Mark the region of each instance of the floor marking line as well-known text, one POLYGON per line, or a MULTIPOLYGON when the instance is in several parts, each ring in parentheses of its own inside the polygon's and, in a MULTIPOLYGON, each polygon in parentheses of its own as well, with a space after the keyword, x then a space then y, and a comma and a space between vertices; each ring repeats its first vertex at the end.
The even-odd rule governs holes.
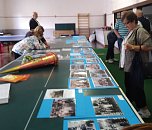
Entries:
POLYGON ((30 116, 25 126, 24 130, 26 130, 31 119, 34 112, 39 101, 42 95, 43 91, 44 90, 42 90, 36 103, 30 116))
POLYGON ((50 78, 51 77, 55 67, 54 66, 45 84, 44 87, 46 87, 50 78))

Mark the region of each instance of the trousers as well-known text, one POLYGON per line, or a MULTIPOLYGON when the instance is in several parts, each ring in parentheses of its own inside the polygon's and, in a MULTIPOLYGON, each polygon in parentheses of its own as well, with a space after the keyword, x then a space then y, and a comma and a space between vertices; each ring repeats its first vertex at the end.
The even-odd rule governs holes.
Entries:
POLYGON ((108 48, 106 56, 106 60, 111 59, 115 58, 114 57, 114 45, 117 40, 118 42, 118 46, 120 51, 121 50, 121 46, 123 39, 121 38, 117 38, 117 37, 113 31, 112 31, 108 33, 107 38, 108 44, 108 48))
POLYGON ((133 76, 130 72, 125 72, 125 82, 126 94, 127 98, 131 101, 129 102, 135 102, 135 103, 137 107, 138 108, 142 108, 146 106, 146 98, 144 90, 144 77, 143 80, 139 80, 139 82, 136 78, 136 81, 133 76))

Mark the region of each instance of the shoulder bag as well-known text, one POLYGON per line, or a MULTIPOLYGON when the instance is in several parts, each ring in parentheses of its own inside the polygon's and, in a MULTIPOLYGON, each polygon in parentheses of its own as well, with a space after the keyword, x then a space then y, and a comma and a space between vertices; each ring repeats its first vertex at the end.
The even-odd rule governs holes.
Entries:
MULTIPOLYGON (((145 79, 151 79, 152 77, 152 51, 147 52, 149 53, 148 61, 147 62, 143 62, 141 56, 141 44, 139 44, 140 46, 140 51, 139 52, 135 52, 135 57, 141 57, 139 59, 141 60, 139 61, 142 66, 142 68, 141 68, 143 72, 144 78, 145 79)), ((138 29, 137 28, 135 35, 135 45, 138 45, 137 40, 137 33, 138 29)))

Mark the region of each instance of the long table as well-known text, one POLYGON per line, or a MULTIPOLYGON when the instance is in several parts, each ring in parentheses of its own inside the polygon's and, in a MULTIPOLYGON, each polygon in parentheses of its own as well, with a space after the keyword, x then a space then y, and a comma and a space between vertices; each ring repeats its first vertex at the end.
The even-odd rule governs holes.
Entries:
MULTIPOLYGON (((11 83, 10 98, 9 103, 0 105, 0 123, 1 121, 0 129, 5 130, 63 130, 64 122, 64 118, 37 118, 37 115, 41 106, 45 93, 47 89, 68 89, 68 81, 70 70, 69 71, 70 65, 70 60, 68 59, 64 59, 66 60, 61 59, 56 67, 52 65, 35 69, 24 70, 15 72, 15 74, 31 74, 31 77, 27 80, 22 82, 16 83, 11 83)), ((84 95, 88 96, 88 95, 92 96, 107 95, 122 95, 126 100, 126 101, 130 107, 130 110, 133 112, 139 123, 143 123, 143 121, 139 116, 136 111, 127 99, 121 89, 121 88, 117 87, 119 88, 96 89, 84 89, 83 91, 84 95)), ((20 65, 23 57, 21 57, 17 59, 8 64, 2 68, 1 67, 1 71, 15 66, 20 65)), ((67 51, 65 55, 69 54, 69 52, 67 51)), ((0 74, 1 77, 5 74, 0 74)))
MULTIPOLYGON (((8 46, 8 53, 9 51, 9 45, 12 44, 13 44, 21 40, 26 36, 22 35, 2 35, 4 36, 0 36, 0 44, 3 44, 8 46)), ((0 45, 0 52, 2 52, 2 48, 0 45)))

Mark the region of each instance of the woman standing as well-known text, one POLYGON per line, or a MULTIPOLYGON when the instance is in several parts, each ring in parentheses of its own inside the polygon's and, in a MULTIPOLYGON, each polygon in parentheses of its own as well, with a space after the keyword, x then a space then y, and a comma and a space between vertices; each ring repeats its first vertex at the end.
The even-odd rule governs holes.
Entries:
MULTIPOLYGON (((126 95, 131 102, 135 102, 136 105, 139 110, 138 112, 141 116, 143 118, 149 118, 151 114, 147 107, 146 100, 146 98, 144 90, 144 77, 142 73, 140 73, 140 76, 136 76, 138 72, 137 71, 135 72, 132 68, 134 62, 133 61, 135 54, 135 52, 140 52, 142 59, 143 62, 147 60, 148 60, 148 51, 152 49, 152 41, 149 34, 145 29, 138 26, 138 21, 137 17, 133 12, 129 11, 123 15, 122 20, 126 27, 128 28, 129 32, 129 33, 126 39, 124 40, 126 41, 125 46, 125 61, 124 65, 125 77, 125 81, 126 95), (136 77, 141 77, 139 78, 136 77)), ((142 70, 142 66, 140 64, 141 68, 138 69, 141 70, 142 70)))

